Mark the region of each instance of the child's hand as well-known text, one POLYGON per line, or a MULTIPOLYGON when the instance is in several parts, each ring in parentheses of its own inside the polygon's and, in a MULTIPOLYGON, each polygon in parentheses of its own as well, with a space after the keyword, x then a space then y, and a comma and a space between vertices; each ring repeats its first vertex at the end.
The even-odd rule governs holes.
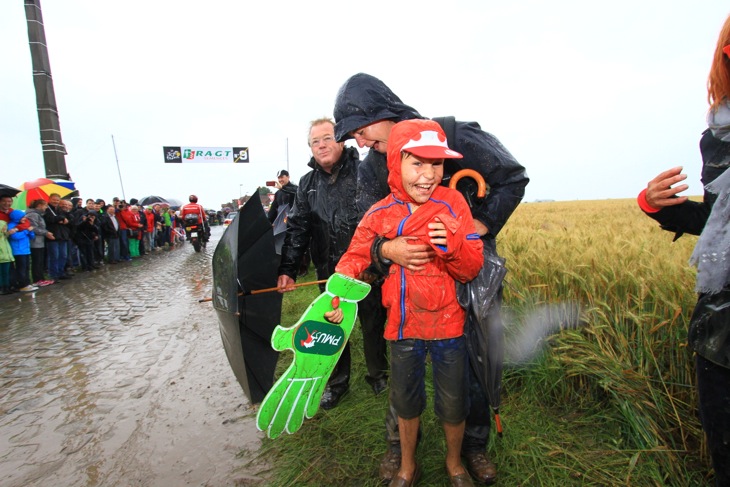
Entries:
POLYGON ((435 216, 435 221, 428 224, 429 231, 428 234, 430 238, 430 242, 434 245, 447 246, 447 241, 446 237, 447 235, 447 231, 445 225, 435 216))
POLYGON ((341 307, 328 312, 324 313, 324 318, 331 323, 338 324, 342 322, 344 318, 344 314, 341 307))
POLYGON ((333 310, 329 312, 324 313, 324 317, 326 320, 336 324, 342 323, 344 316, 343 310, 339 307, 340 301, 339 296, 333 296, 331 303, 333 310))

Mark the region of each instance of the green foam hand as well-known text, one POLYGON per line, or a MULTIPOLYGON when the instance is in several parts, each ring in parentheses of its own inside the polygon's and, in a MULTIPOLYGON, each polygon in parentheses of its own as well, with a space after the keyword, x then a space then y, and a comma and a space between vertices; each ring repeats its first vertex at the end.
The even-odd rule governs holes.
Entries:
POLYGON ((326 290, 312 302, 296 324, 287 328, 278 325, 272 334, 271 344, 274 349, 280 351, 287 349, 294 351, 294 358, 287 370, 276 382, 261 403, 257 416, 257 428, 265 432, 269 438, 275 438, 285 431, 291 435, 300 428, 305 418, 312 418, 318 409, 321 397, 329 377, 337 362, 352 331, 357 314, 357 302, 365 298, 370 290, 370 285, 341 274, 333 274, 326 283, 326 290), (328 323, 323 317, 325 312, 331 311, 339 306, 345 315, 341 324, 328 323))

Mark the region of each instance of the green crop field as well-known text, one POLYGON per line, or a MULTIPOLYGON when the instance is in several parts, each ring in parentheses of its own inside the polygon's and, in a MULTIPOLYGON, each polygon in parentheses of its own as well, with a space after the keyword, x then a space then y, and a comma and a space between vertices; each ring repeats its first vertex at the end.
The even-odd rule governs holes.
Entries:
MULTIPOLYGON (((695 272, 687 263, 697 238, 688 234, 677 241, 639 210, 634 200, 621 200, 531 203, 521 204, 499 236, 497 249, 507 261, 503 308, 506 332, 506 358, 500 411, 504 428, 503 438, 492 435, 488 454, 498 466, 500 486, 710 486, 710 466, 697 416, 692 355, 686 344, 687 323, 695 302, 693 289, 695 272)), ((376 471, 385 448, 384 435, 385 394, 375 398, 366 382, 360 334, 357 326, 352 336, 353 366, 350 392, 336 409, 318 412, 298 433, 266 441, 255 461, 269 464, 270 485, 379 485, 376 471)), ((417 455, 425 473, 419 485, 448 485, 444 464, 445 448, 442 431, 429 404, 422 418, 423 436, 417 455)), ((287 327, 295 322, 319 291, 308 287, 286 295, 282 322, 287 327)), ((280 371, 289 364, 291 354, 281 354, 280 371)))

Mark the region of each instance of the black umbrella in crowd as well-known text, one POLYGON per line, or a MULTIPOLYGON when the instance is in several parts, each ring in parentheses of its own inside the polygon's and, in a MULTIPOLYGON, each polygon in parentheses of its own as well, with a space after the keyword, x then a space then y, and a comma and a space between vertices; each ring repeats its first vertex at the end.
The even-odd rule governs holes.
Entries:
POLYGON ((142 198, 138 200, 138 205, 143 206, 151 206, 157 204, 170 204, 168 200, 160 196, 153 195, 149 195, 142 198))
POLYGON ((0 182, 0 196, 8 196, 15 197, 19 192, 20 194, 21 190, 17 188, 8 185, 2 184, 0 182))
POLYGON ((282 294, 275 292, 248 295, 253 290, 276 287, 280 257, 275 252, 272 227, 258 198, 251 198, 239 211, 238 215, 227 228, 217 246, 213 256, 213 304, 218 316, 222 340, 230 365, 245 394, 253 404, 260 403, 273 385, 278 352, 271 347, 271 336, 274 329, 280 322, 281 314, 282 294))

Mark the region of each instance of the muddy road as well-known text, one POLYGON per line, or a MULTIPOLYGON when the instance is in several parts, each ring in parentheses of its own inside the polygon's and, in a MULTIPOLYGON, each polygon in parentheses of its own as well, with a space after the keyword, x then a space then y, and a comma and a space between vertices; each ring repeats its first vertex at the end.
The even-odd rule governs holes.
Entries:
POLYGON ((214 226, 212 240, 204 251, 197 255, 189 244, 152 253, 128 263, 109 265, 34 292, 0 297, 0 476, 5 487, 38 486, 223 486, 264 484, 263 466, 249 464, 263 437, 255 428, 254 413, 230 369, 221 343, 216 316, 210 303, 198 303, 198 299, 211 295, 211 255, 224 228, 214 226))

